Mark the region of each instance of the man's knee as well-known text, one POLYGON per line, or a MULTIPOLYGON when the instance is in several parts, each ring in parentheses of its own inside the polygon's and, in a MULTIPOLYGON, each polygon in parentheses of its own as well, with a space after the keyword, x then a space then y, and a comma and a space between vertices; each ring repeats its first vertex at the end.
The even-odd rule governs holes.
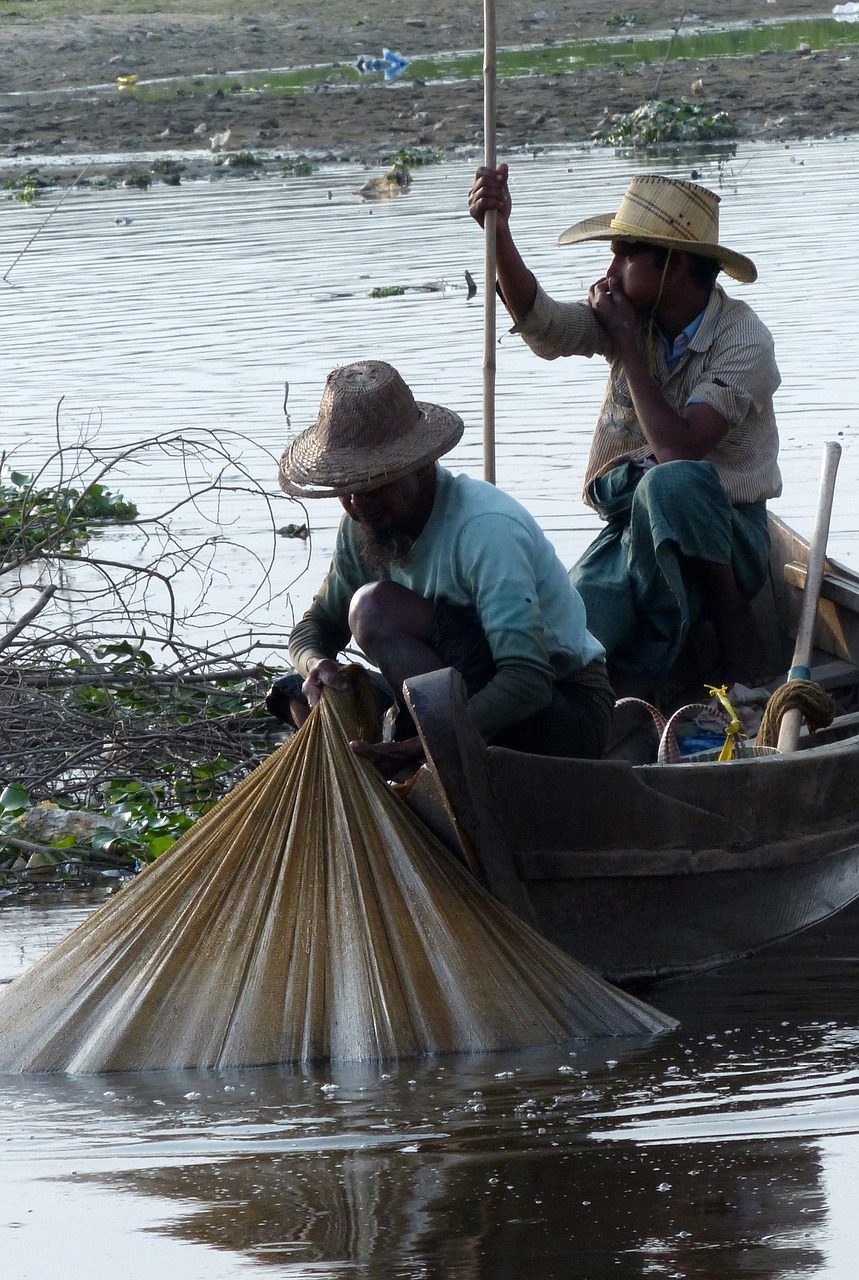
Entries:
POLYGON ((376 617, 384 614, 385 608, 385 602, 390 593, 391 582, 379 581, 366 584, 358 588, 352 597, 349 610, 349 622, 364 622, 369 625, 376 617))
POLYGON ((678 460, 657 465, 645 473, 635 492, 630 524, 634 540, 657 548, 671 544, 687 557, 702 557, 722 563, 731 561, 733 534, 732 529, 733 509, 730 499, 712 464, 706 461, 678 460))
POLYGON ((350 630, 358 645, 366 652, 370 652, 378 641, 404 633, 417 638, 426 638, 432 623, 433 603, 400 584, 384 580, 365 584, 356 591, 350 603, 348 622, 350 630))
POLYGON ((350 630, 358 644, 362 646, 366 640, 389 631, 391 594, 390 588, 396 584, 385 581, 364 584, 355 592, 350 603, 348 618, 350 630))
POLYGON ((653 501, 660 502, 673 499, 680 489, 685 493, 705 485, 709 490, 712 486, 712 463, 692 460, 673 460, 648 468, 643 474, 634 494, 633 502, 648 504, 653 501))

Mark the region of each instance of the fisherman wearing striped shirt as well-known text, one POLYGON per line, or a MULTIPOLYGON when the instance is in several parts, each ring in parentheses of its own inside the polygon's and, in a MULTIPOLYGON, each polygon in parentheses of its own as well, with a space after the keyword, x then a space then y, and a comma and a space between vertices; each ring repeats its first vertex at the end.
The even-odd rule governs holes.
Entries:
POLYGON ((585 602, 589 628, 603 642, 615 674, 666 675, 678 657, 692 622, 701 616, 713 619, 720 647, 723 679, 758 684, 766 675, 751 600, 764 584, 769 548, 765 501, 781 492, 773 395, 780 382, 769 331, 746 303, 729 297, 715 281, 720 270, 742 282, 753 282, 758 272, 750 259, 718 243, 718 196, 697 184, 649 174, 633 178, 616 213, 589 218, 563 231, 559 244, 607 240, 613 256, 604 277, 592 284, 586 301, 564 304, 548 297, 522 259, 509 229, 511 205, 507 166, 479 170, 469 196, 469 212, 482 225, 486 211, 495 210, 499 290, 521 336, 538 356, 601 355, 609 362, 609 376, 585 473, 584 498, 607 523, 570 573, 585 602))

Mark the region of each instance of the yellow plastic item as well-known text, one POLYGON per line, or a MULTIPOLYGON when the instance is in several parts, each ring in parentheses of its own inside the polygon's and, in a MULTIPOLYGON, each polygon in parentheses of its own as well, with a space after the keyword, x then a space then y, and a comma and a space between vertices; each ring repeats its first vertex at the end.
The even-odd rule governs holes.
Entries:
POLYGON ((727 697, 727 685, 715 686, 704 685, 711 695, 718 701, 726 715, 728 721, 725 727, 726 741, 719 754, 718 761, 730 761, 733 757, 736 743, 739 738, 747 737, 738 715, 727 697))
POLYGON ((660 1032, 675 1026, 674 1021, 602 981, 525 925, 487 893, 426 829, 369 764, 350 750, 349 739, 376 735, 374 695, 360 678, 355 692, 328 690, 299 733, 264 762, 158 860, 0 994, 0 1070, 72 1072, 246 1066, 321 1059, 356 1061, 456 1051, 489 1051, 555 1043, 573 1037, 660 1032))

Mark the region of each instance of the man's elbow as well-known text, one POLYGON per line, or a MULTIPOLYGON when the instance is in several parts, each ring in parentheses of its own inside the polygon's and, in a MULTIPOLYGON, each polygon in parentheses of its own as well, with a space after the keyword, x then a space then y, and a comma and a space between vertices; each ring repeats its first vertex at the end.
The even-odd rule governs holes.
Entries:
POLYGON ((554 688, 554 678, 551 671, 528 662, 513 662, 500 665, 507 668, 507 674, 518 687, 520 708, 522 708, 522 718, 535 714, 549 706, 552 700, 554 688))

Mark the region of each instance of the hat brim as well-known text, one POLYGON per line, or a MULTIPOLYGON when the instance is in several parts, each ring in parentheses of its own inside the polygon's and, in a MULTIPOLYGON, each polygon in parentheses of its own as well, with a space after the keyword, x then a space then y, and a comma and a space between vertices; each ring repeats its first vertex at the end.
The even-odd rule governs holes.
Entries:
POLYGON ((567 228, 558 238, 558 245, 566 245, 592 241, 604 241, 634 239, 636 243, 645 243, 660 247, 675 249, 705 257, 717 259, 725 273, 740 282, 751 283, 757 279, 757 269, 751 259, 723 246, 706 242, 691 241, 674 238, 637 234, 633 237, 611 226, 616 214, 610 213, 585 219, 567 228))
POLYGON ((321 450, 315 424, 295 438, 283 453, 279 468, 279 483, 284 492, 303 499, 335 497, 350 493, 364 492, 386 485, 435 461, 453 448, 464 432, 464 421, 452 410, 426 402, 415 402, 420 415, 414 427, 390 446, 356 456, 355 450, 321 450))

